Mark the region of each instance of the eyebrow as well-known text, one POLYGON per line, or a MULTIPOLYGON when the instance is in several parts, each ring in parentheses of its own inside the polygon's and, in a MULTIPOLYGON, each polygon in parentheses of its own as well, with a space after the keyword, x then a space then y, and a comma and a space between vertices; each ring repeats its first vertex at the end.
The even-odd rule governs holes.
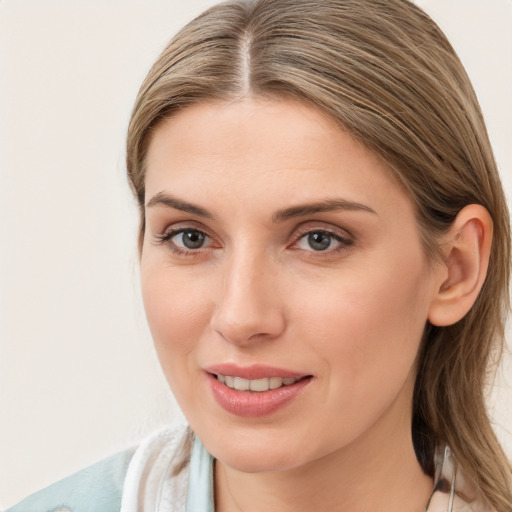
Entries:
POLYGON ((295 206, 279 210, 273 214, 272 219, 274 223, 285 221, 289 219, 318 213, 342 210, 349 211, 362 211, 377 215, 376 211, 367 205, 343 199, 329 199, 327 200, 318 202, 295 206))
MULTIPOLYGON (((294 206, 278 210, 272 216, 272 222, 277 223, 285 221, 293 218, 305 216, 318 213, 342 210, 349 211, 362 211, 377 215, 376 211, 364 204, 343 199, 328 199, 323 201, 294 206)), ((211 219, 213 218, 212 213, 201 207, 174 197, 163 192, 159 192, 152 197, 145 206, 147 207, 164 206, 186 212, 201 217, 211 219)))
POLYGON ((176 198, 162 192, 159 192, 150 199, 146 205, 146 207, 163 206, 169 207, 201 217, 210 219, 214 217, 212 214, 203 208, 188 202, 176 198))

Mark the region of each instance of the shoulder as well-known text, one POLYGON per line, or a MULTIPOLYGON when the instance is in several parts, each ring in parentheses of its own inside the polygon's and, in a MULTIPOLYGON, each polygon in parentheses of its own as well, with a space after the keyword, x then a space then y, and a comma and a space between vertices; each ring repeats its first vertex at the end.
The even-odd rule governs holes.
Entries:
POLYGON ((28 497, 21 502, 6 511, 7 512, 119 512, 124 482, 127 470, 135 450, 131 449, 114 455, 80 471, 28 497))
POLYGON ((166 426, 149 436, 135 449, 123 451, 74 474, 28 497, 5 512, 121 512, 140 512, 140 504, 144 503, 144 510, 157 510, 160 504, 166 504, 165 510, 185 510, 187 493, 189 468, 193 435, 186 424, 172 424, 166 426))

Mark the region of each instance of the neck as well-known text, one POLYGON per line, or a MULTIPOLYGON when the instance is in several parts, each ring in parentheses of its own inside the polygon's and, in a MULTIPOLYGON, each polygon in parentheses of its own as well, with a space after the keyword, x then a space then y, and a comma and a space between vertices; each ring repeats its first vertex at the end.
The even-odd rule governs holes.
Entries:
MULTIPOLYGON (((433 486, 432 479, 424 474, 415 456, 410 429, 411 421, 410 414, 397 415, 396 411, 390 410, 364 434, 350 444, 326 456, 291 469, 261 473, 245 473, 229 467, 217 460, 215 468, 215 490, 216 512, 258 512, 262 510, 271 510, 277 512, 309 512, 313 510, 328 510, 332 512, 365 512, 372 509, 381 512, 420 512, 424 509, 433 486)), ((401 408, 400 404, 395 404, 390 409, 401 408)))

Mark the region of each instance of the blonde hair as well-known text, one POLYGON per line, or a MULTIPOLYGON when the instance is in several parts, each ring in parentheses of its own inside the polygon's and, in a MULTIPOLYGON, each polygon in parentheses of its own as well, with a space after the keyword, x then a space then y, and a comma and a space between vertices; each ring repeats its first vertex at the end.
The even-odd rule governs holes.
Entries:
POLYGON ((132 114, 127 141, 127 164, 130 181, 141 208, 140 244, 144 233, 145 160, 152 132, 161 120, 192 104, 214 99, 237 99, 249 94, 268 97, 291 97, 316 107, 367 147, 379 154, 391 167, 414 201, 426 252, 432 259, 439 257, 438 236, 446 231, 464 205, 481 204, 489 211, 494 223, 494 235, 488 274, 482 290, 470 313, 455 325, 440 328, 427 324, 418 359, 418 370, 413 405, 413 437, 418 459, 426 473, 432 475, 435 449, 447 443, 464 471, 466 479, 498 512, 509 512, 512 505, 511 467, 492 430, 485 403, 485 391, 492 362, 497 362, 504 346, 504 324, 509 308, 510 230, 507 207, 484 122, 473 88, 457 55, 439 28, 424 12, 407 0, 259 0, 226 2, 208 10, 185 27, 164 50, 142 85, 132 114))

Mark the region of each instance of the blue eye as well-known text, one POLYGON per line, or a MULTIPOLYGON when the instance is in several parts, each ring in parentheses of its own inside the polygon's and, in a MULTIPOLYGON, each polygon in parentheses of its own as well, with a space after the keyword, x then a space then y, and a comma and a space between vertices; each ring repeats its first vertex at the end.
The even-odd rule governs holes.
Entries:
POLYGON ((342 245, 345 241, 340 237, 334 234, 324 230, 315 230, 305 234, 299 239, 297 244, 300 249, 305 250, 319 252, 335 249, 342 245))
POLYGON ((203 247, 208 243, 209 237, 204 233, 200 231, 196 230, 188 229, 190 230, 182 230, 171 235, 168 239, 170 241, 177 247, 183 249, 192 250, 199 249, 203 247))

